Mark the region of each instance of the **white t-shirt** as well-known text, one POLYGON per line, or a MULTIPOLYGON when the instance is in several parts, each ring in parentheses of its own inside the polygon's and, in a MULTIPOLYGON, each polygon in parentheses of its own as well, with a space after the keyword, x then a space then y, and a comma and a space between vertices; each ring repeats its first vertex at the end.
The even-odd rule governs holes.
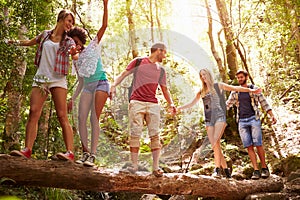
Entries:
POLYGON ((43 48, 40 63, 37 71, 34 78, 34 81, 43 83, 48 82, 55 82, 60 81, 67 78, 63 75, 60 75, 54 71, 54 67, 56 58, 56 54, 59 48, 59 42, 56 43, 48 39, 43 43, 43 48))

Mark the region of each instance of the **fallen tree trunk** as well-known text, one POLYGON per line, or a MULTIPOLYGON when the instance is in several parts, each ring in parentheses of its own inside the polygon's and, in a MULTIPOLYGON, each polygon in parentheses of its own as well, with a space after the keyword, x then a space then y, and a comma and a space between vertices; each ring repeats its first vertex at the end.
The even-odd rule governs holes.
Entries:
POLYGON ((247 180, 240 181, 236 180, 221 179, 217 179, 207 176, 198 176, 186 173, 165 173, 162 177, 158 178, 147 172, 138 172, 136 175, 124 173, 107 169, 103 170, 89 168, 70 162, 46 160, 41 160, 27 159, 19 157, 14 157, 2 154, 0 157, 0 178, 2 183, 5 180, 10 180, 19 185, 47 187, 104 192, 130 192, 148 194, 181 195, 192 195, 204 197, 218 197, 222 199, 243 199, 250 194, 265 192, 279 192, 283 187, 283 181, 279 176, 272 175, 267 179, 261 179, 257 181, 247 180))

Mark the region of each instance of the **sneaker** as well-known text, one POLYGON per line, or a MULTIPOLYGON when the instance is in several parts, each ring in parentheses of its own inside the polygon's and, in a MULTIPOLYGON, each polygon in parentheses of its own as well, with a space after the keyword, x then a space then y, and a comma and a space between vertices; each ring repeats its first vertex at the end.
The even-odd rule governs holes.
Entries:
POLYGON ((224 170, 226 178, 230 179, 231 177, 232 179, 231 175, 230 168, 225 168, 224 170))
POLYGON ((32 152, 29 148, 25 148, 21 150, 20 151, 16 150, 11 151, 10 155, 15 156, 21 156, 25 158, 31 158, 31 154, 32 152))
POLYGON ((95 159, 95 155, 91 154, 83 164, 85 166, 92 167, 96 164, 94 163, 96 158, 95 159))
POLYGON ((269 169, 267 168, 262 168, 261 177, 264 178, 264 179, 269 177, 270 175, 269 169))
POLYGON ((259 179, 261 175, 260 176, 260 171, 258 170, 254 170, 253 174, 252 175, 251 179, 256 180, 258 180, 259 179))
POLYGON ((65 153, 59 153, 55 155, 61 160, 67 160, 74 161, 74 155, 72 151, 68 151, 65 153))
POLYGON ((76 163, 79 164, 83 164, 89 157, 90 156, 89 152, 83 152, 83 154, 81 158, 82 159, 76 160, 75 164, 76 163))
POLYGON ((214 174, 213 172, 212 177, 217 178, 221 178, 222 174, 221 176, 221 169, 218 167, 214 169, 214 174))

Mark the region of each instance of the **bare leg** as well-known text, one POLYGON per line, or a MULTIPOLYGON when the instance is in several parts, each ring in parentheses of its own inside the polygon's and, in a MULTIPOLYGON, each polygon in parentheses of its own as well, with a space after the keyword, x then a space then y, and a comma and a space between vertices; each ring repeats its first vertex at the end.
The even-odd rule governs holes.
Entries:
POLYGON ((137 147, 130 147, 131 158, 132 164, 134 169, 137 170, 138 168, 138 156, 139 148, 137 147))
POLYGON ((73 151, 73 131, 68 119, 67 112, 67 90, 63 88, 56 87, 50 89, 54 103, 58 119, 62 128, 63 136, 67 151, 73 151))
POLYGON ((265 151, 263 147, 264 146, 257 146, 256 149, 257 147, 257 151, 262 167, 263 168, 267 168, 266 162, 265 159, 265 151))
POLYGON ((216 126, 208 126, 207 129, 208 136, 212 146, 214 153, 215 163, 216 167, 218 167, 222 166, 223 168, 227 168, 227 164, 223 154, 222 151, 221 147, 220 140, 226 127, 226 123, 224 122, 218 122, 214 125, 216 126))
POLYGON ((100 91, 96 91, 92 107, 93 108, 91 112, 91 123, 92 127, 91 146, 91 153, 95 154, 97 150, 98 141, 99 137, 100 130, 99 123, 100 115, 102 112, 104 106, 108 97, 108 96, 107 92, 100 91))
POLYGON ((248 154, 249 156, 253 166, 254 170, 258 170, 257 161, 256 153, 255 153, 253 145, 248 147, 247 146, 248 154))
POLYGON ((153 171, 158 170, 159 168, 159 161, 160 153, 160 149, 154 149, 156 150, 152 150, 153 165, 153 171))
POLYGON ((31 92, 30 101, 30 110, 28 119, 26 127, 26 132, 25 147, 30 148, 28 149, 32 150, 33 145, 36 138, 37 134, 38 121, 41 115, 42 110, 44 102, 45 102, 48 96, 48 93, 38 87, 33 87, 31 92))
POLYGON ((88 136, 87 121, 88 115, 92 107, 93 95, 93 94, 86 92, 83 91, 81 94, 79 103, 78 116, 79 132, 83 150, 83 152, 89 152, 88 145, 88 136))

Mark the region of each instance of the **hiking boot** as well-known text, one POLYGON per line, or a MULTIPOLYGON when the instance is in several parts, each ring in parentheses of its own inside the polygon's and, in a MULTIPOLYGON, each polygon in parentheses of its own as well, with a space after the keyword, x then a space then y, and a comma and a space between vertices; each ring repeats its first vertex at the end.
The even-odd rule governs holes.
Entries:
POLYGON ((31 155, 32 151, 28 148, 27 147, 21 150, 20 151, 16 150, 11 151, 10 155, 15 156, 20 156, 26 158, 31 158, 31 155))
POLYGON ((270 175, 269 169, 267 168, 262 168, 261 177, 264 178, 264 179, 269 177, 270 175))
POLYGON ((260 176, 260 171, 258 170, 254 170, 253 174, 252 175, 251 179, 256 180, 258 180, 259 179, 261 175, 260 176))
POLYGON ((76 160, 75 164, 76 163, 79 164, 83 164, 89 157, 90 156, 89 152, 83 152, 83 154, 81 158, 82 159, 76 160))
POLYGON ((218 167, 214 169, 214 174, 213 172, 212 177, 217 178, 221 178, 222 177, 221 173, 221 169, 218 167))
POLYGON ((230 168, 226 168, 224 169, 225 175, 225 177, 229 179, 232 178, 231 175, 230 168))
POLYGON ((83 164, 85 166, 92 167, 96 164, 94 164, 95 160, 96 159, 94 154, 91 154, 83 164))
POLYGON ((72 151, 68 151, 65 153, 60 153, 56 154, 57 158, 59 158, 61 160, 67 160, 74 161, 74 155, 72 151))

